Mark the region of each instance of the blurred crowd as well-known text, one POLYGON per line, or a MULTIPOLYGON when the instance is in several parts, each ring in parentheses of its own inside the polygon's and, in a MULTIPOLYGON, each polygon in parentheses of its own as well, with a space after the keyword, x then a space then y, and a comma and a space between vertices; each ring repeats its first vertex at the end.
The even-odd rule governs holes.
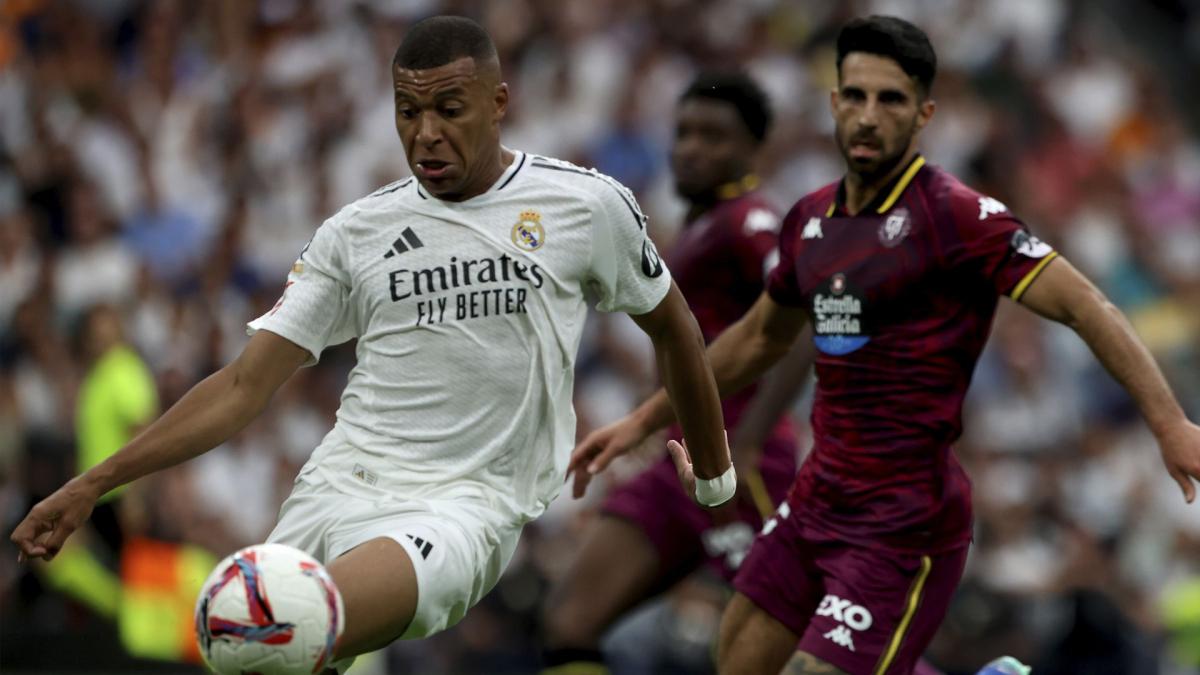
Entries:
MULTIPOLYGON (((104 349, 121 345, 138 358, 153 385, 148 413, 165 408, 240 351, 246 322, 272 306, 295 257, 319 224, 339 207, 408 172, 394 128, 389 63, 407 24, 435 12, 463 13, 484 22, 497 44, 513 100, 503 130, 506 145, 597 167, 637 192, 662 248, 669 249, 683 213, 666 164, 675 98, 698 68, 740 64, 770 92, 778 120, 760 158, 765 190, 781 208, 841 175, 826 93, 835 82, 833 39, 845 19, 867 13, 896 13, 926 28, 938 52, 937 114, 923 136, 926 156, 1005 204, 1098 283, 1128 315, 1157 358, 1193 420, 1200 416, 1200 142, 1193 87, 1200 78, 1200 4, 1187 0, 1133 3, 1056 0, 785 1, 677 0, 320 0, 8 0, 0 6, 0 522, 6 534, 32 504, 74 474, 80 464, 81 394, 104 349)), ((1005 303, 976 376, 958 452, 975 485, 976 539, 962 587, 928 659, 949 673, 969 672, 1005 652, 1034 663, 1036 673, 1200 673, 1200 505, 1186 506, 1135 409, 1073 334, 1005 303)), ((297 469, 330 426, 354 351, 343 345, 294 377, 252 427, 197 461, 142 481, 120 498, 125 535, 182 544, 219 556, 265 538, 297 469)), ((421 643, 395 645, 359 672, 434 673, 525 673, 537 668, 537 607, 548 583, 562 573, 604 489, 659 449, 618 465, 583 501, 562 498, 531 527, 502 583, 458 628, 421 643)), ((16 566, 11 549, 0 558, 0 664, 6 671, 193 671, 130 656, 122 612, 67 592, 41 567, 16 566)), ((701 576, 638 612, 607 640, 616 673, 706 673, 725 588, 701 576)), ((577 399, 581 434, 628 411, 655 381, 648 343, 627 318, 595 314, 580 351, 577 399)), ((120 578, 132 574, 115 551, 97 561, 120 578)), ((803 427, 808 403, 801 399, 793 412, 803 427)))

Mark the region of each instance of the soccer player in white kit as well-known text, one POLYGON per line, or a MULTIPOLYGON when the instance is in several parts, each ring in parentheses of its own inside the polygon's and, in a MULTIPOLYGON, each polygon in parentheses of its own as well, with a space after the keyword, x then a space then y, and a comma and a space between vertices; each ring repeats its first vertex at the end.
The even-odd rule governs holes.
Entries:
POLYGON ((422 638, 454 624, 493 587, 512 555, 523 525, 541 514, 563 485, 576 432, 572 398, 574 362, 586 316, 585 289, 598 296, 600 310, 628 312, 650 336, 696 466, 676 450, 679 473, 703 504, 722 503, 732 495, 733 476, 718 397, 695 321, 647 235, 644 218, 630 192, 611 178, 564 162, 505 149, 498 129, 509 99, 494 47, 483 28, 465 18, 435 17, 412 26, 393 62, 397 127, 414 177, 386 186, 344 208, 320 226, 291 269, 283 295, 272 309, 248 325, 252 336, 239 358, 199 384, 128 446, 35 506, 12 535, 25 557, 52 558, 71 531, 86 519, 98 497, 117 485, 201 454, 237 432, 264 408, 273 392, 299 367, 315 362, 324 348, 357 337, 357 361, 342 396, 336 424, 303 467, 268 540, 297 546, 326 564, 345 601, 347 624, 334 656, 343 660, 403 638, 422 638))

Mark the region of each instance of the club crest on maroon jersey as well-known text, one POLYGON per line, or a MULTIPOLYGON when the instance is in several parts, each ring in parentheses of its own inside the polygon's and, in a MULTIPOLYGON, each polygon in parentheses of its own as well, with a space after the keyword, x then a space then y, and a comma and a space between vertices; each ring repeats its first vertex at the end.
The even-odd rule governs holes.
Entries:
POLYGON ((878 234, 880 243, 887 248, 892 248, 900 244, 910 232, 912 225, 908 210, 901 207, 893 210, 879 227, 878 234))

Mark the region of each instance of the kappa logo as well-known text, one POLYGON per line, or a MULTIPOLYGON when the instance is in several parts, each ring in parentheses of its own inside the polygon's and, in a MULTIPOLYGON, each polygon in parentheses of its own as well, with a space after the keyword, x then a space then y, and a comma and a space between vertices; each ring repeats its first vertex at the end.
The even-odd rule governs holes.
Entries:
POLYGON ((641 265, 643 273, 650 278, 656 278, 662 274, 663 270, 661 259, 653 243, 648 238, 643 241, 641 256, 641 265))
POLYGON ((838 645, 848 649, 852 652, 856 652, 851 631, 845 626, 839 625, 822 636, 838 645))
POLYGON ((779 224, 778 217, 773 213, 764 209, 757 208, 750 211, 746 216, 743 224, 746 233, 750 235, 761 232, 777 232, 779 224))
POLYGON ((980 197, 978 201, 980 210, 978 220, 984 220, 987 216, 1006 212, 1008 210, 1005 204, 991 197, 980 197))
POLYGON ((411 250, 423 247, 423 244, 411 227, 407 227, 401 232, 401 236, 394 241, 391 248, 382 257, 388 260, 397 254, 401 254, 411 250))
POLYGON ((869 629, 873 623, 873 617, 867 609, 850 601, 828 593, 823 599, 816 612, 817 616, 829 617, 839 624, 822 636, 851 651, 855 651, 853 640, 854 632, 861 632, 869 629))
POLYGON ((803 229, 801 235, 801 239, 804 240, 823 238, 823 234, 821 220, 816 217, 812 217, 806 224, 803 229))

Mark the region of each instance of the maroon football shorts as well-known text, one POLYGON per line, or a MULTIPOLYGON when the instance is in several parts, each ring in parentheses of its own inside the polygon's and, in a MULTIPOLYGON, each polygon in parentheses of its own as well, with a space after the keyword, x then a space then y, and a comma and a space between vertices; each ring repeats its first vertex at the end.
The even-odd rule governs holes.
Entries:
MULTIPOLYGON (((731 582, 762 524, 763 517, 750 495, 739 494, 735 507, 711 511, 702 508, 682 489, 671 457, 666 456, 650 468, 613 490, 602 505, 602 513, 629 521, 643 531, 657 550, 663 581, 669 583, 691 572, 707 561, 719 575, 731 582)), ((795 477, 796 465, 796 443, 790 438, 772 438, 765 442, 759 468, 766 495, 761 495, 770 505, 763 508, 773 509, 782 502, 795 477)))
POLYGON ((774 517, 769 519, 736 577, 735 589, 799 636, 798 649, 823 660, 852 675, 909 675, 932 639, 945 614, 963 571, 967 555, 967 545, 932 555, 872 549, 840 542, 816 541, 803 536, 801 518, 785 503, 774 517))

